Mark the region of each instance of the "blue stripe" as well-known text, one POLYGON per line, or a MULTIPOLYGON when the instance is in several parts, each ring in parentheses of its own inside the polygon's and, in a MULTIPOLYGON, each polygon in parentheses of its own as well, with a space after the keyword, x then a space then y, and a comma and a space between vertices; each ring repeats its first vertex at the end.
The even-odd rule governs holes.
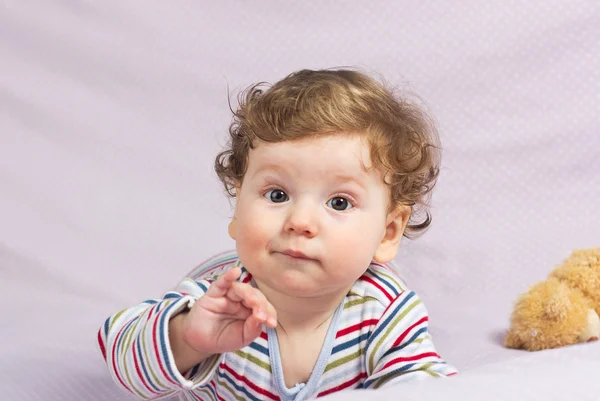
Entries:
MULTIPOLYGON (((213 398, 211 399, 215 400, 219 400, 218 399, 214 390, 209 384, 213 382, 211 381, 206 384, 202 386, 199 386, 198 389, 204 390, 208 390, 212 396, 213 398)), ((194 399, 202 401, 207 401, 201 396, 197 395, 195 391, 189 391, 191 392, 187 393, 192 395, 194 399)))
POLYGON ((147 371, 146 367, 146 363, 144 363, 142 356, 142 354, 140 342, 140 336, 138 333, 137 344, 137 350, 138 358, 144 374, 144 376, 146 380, 154 390, 160 393, 163 393, 164 391, 157 387, 155 385, 151 380, 147 371))
POLYGON ((367 332, 358 337, 356 337, 343 343, 336 346, 332 349, 332 355, 338 352, 346 349, 358 344, 363 341, 369 337, 370 332, 367 332))
POLYGON ((400 304, 396 306, 396 307, 392 313, 388 312, 385 313, 389 315, 383 323, 380 322, 377 327, 373 334, 369 339, 367 343, 367 348, 369 347, 374 339, 378 337, 381 332, 388 326, 390 322, 396 315, 405 305, 409 300, 415 296, 415 292, 411 291, 405 297, 400 304))
POLYGON ((188 376, 190 378, 197 374, 198 370, 199 370, 200 364, 196 364, 192 369, 188 376))
POLYGON ((175 292, 168 292, 163 298, 163 300, 172 299, 178 299, 182 297, 183 296, 179 293, 175 292))
POLYGON ((223 378, 228 382, 239 392, 244 394, 248 398, 253 401, 263 401, 263 400, 254 396, 248 391, 246 389, 244 384, 240 385, 236 384, 234 380, 226 374, 221 374, 223 373, 219 372, 219 376, 223 378))
POLYGON ((249 344, 250 348, 260 352, 268 357, 269 356, 269 352, 267 348, 263 346, 256 343, 257 342, 253 342, 249 344))
POLYGON ((396 287, 392 285, 386 280, 384 278, 380 277, 380 275, 370 270, 369 269, 369 273, 380 282, 384 284, 386 286, 393 292, 396 297, 400 294, 399 293, 396 287))
POLYGON ((392 348, 387 351, 382 357, 383 358, 397 351, 399 351, 403 349, 407 346, 411 344, 417 338, 422 334, 427 332, 427 329, 428 328, 424 327, 420 329, 406 342, 403 342, 403 344, 392 348))
POLYGON ((167 330, 164 329, 166 316, 170 310, 178 303, 174 302, 161 311, 160 321, 158 329, 159 333, 158 337, 159 337, 160 346, 162 353, 162 359, 164 360, 165 366, 168 371, 171 375, 173 381, 177 382, 177 380, 172 367, 169 360, 167 348, 166 343, 165 334, 167 330))
POLYGON ((437 365, 446 365, 446 362, 437 360, 439 361, 436 361, 412 363, 403 366, 397 369, 391 371, 378 378, 369 380, 365 382, 364 387, 366 388, 375 382, 384 378, 388 378, 389 376, 396 377, 401 376, 405 374, 415 373, 420 371, 423 372, 428 372, 428 371, 436 373, 442 376, 446 375, 433 369, 422 369, 420 365, 430 364, 437 365), (417 364, 417 368, 413 370, 411 369, 417 364))
POLYGON ((120 351, 122 347, 123 341, 128 331, 128 328, 136 321, 141 317, 138 315, 128 323, 125 327, 121 332, 121 336, 118 342, 116 351, 116 355, 120 355, 120 351))
POLYGON ((210 385, 212 382, 215 387, 216 385, 216 381, 212 381, 212 380, 205 386, 201 386, 200 388, 204 389, 208 389, 212 395, 214 400, 218 400, 217 393, 216 395, 216 390, 210 385))
POLYGON ((403 374, 410 373, 406 371, 409 371, 413 366, 417 365, 415 363, 411 363, 398 368, 393 370, 385 374, 384 376, 369 380, 365 381, 364 385, 364 389, 369 387, 375 382, 384 378, 388 378, 391 376, 392 378, 403 375, 403 374))
MULTIPOLYGON (((236 261, 238 258, 237 254, 234 250, 232 254, 223 258, 219 257, 221 255, 216 255, 216 256, 203 262, 199 265, 191 272, 190 276, 196 278, 203 274, 205 271, 210 269, 220 264, 225 264, 236 261)), ((224 255, 229 252, 223 252, 224 255)))
POLYGON ((158 303, 158 301, 150 299, 148 300, 144 300, 146 301, 142 302, 148 304, 153 305, 157 303, 158 303))
POLYGON ((104 328, 105 338, 108 339, 109 323, 109 322, 111 318, 107 318, 104 324, 104 328))
POLYGON ((204 284, 199 281, 196 281, 196 284, 206 293, 208 289, 208 287, 204 285, 204 284))

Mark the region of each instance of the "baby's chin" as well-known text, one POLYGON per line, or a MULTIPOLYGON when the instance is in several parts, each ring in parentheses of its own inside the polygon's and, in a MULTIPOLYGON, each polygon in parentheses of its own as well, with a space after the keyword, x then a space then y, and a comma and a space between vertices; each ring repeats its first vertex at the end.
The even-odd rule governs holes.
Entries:
POLYGON ((337 298, 345 296, 351 286, 346 283, 340 283, 340 285, 334 285, 330 282, 325 282, 316 278, 303 276, 296 273, 268 277, 262 281, 264 285, 268 286, 271 290, 289 297, 295 298, 299 301, 319 298, 324 300, 330 298, 337 298))
POLYGON ((273 290, 285 294, 301 298, 314 296, 322 291, 322 285, 318 277, 314 277, 306 272, 298 269, 285 269, 285 271, 280 271, 274 274, 268 274, 263 277, 256 277, 259 279, 273 290))

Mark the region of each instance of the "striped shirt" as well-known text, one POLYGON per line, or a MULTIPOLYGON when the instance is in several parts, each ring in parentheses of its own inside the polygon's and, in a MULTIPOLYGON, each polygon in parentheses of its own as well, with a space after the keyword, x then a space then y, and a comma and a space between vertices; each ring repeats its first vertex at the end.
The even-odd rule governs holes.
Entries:
POLYGON ((288 389, 285 384, 275 329, 263 327, 262 334, 247 346, 236 351, 212 356, 183 374, 177 370, 169 344, 168 331, 169 319, 189 307, 206 292, 211 283, 223 272, 235 266, 243 268, 239 281, 251 283, 252 277, 243 267, 235 252, 227 252, 213 257, 198 267, 172 291, 159 300, 147 300, 139 305, 119 312, 108 318, 98 332, 98 342, 112 377, 117 384, 141 399, 156 399, 177 394, 180 400, 209 400, 213 401, 270 400, 300 401, 322 396, 346 389, 375 389, 383 386, 420 378, 450 376, 456 373, 455 368, 444 361, 435 350, 428 328, 428 317, 426 309, 415 293, 407 289, 390 266, 372 262, 364 275, 358 279, 334 314, 320 354, 308 381, 288 389))

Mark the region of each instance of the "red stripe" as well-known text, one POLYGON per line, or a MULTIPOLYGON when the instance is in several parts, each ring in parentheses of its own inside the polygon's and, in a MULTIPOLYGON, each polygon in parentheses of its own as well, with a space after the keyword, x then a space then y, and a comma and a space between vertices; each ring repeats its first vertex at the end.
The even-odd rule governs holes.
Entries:
POLYGON ((101 333, 102 327, 98 332, 98 340, 99 346, 101 350, 104 359, 106 362, 106 349, 104 343, 102 339, 101 333))
POLYGON ((334 392, 340 391, 351 386, 356 383, 360 380, 367 377, 366 373, 364 372, 349 381, 348 381, 337 386, 322 392, 317 395, 317 397, 321 397, 330 394, 334 392))
POLYGON ((244 383, 256 392, 273 400, 280 400, 280 398, 274 394, 258 386, 248 379, 247 378, 236 373, 234 370, 224 363, 221 363, 219 367, 227 371, 227 372, 238 380, 244 383))
POLYGON ((396 358, 387 363, 383 366, 382 370, 384 370, 390 366, 394 365, 401 362, 408 362, 415 361, 429 357, 435 357, 440 358, 440 357, 437 353, 433 352, 426 352, 428 353, 424 353, 411 356, 407 357, 402 357, 396 358))
POLYGON ((400 344, 409 333, 412 330, 417 326, 423 324, 423 323, 428 321, 428 318, 429 317, 425 316, 419 320, 412 325, 407 329, 396 339, 392 345, 392 347, 394 347, 400 344))
POLYGON ((383 292, 386 297, 391 301, 393 301, 394 298, 379 284, 369 277, 368 277, 364 275, 360 277, 360 280, 366 281, 372 284, 376 287, 382 292, 383 292))
POLYGON ((397 273, 395 271, 390 265, 377 263, 371 263, 371 265, 380 267, 389 271, 393 273, 397 273))
POLYGON ((132 347, 132 352, 134 361, 134 365, 139 378, 140 378, 145 387, 151 392, 158 395, 159 393, 150 388, 142 374, 141 369, 140 369, 137 357, 136 347, 135 347, 137 340, 137 338, 133 340, 132 347))
POLYGON ((348 327, 337 332, 336 338, 338 338, 351 333, 355 331, 359 330, 363 327, 369 325, 367 326, 375 325, 378 323, 378 319, 369 319, 348 327))
POLYGON ((148 312, 148 314, 146 318, 146 322, 148 322, 150 319, 154 311, 156 305, 157 305, 159 304, 154 304, 150 309, 148 312))
POLYGON ((260 339, 261 338, 265 340, 268 341, 267 333, 264 331, 262 331, 260 335, 260 339))
POLYGON ((119 339, 124 329, 132 320, 126 322, 116 336, 113 345, 111 355, 112 353, 112 360, 113 370, 117 378, 123 387, 127 389, 129 391, 133 393, 133 392, 124 382, 121 378, 118 371, 115 360, 116 360, 116 349, 119 342, 119 339))
POLYGON ((211 385, 214 392, 214 393, 219 401, 227 401, 219 395, 219 393, 216 380, 211 380, 209 383, 210 387, 211 385))
POLYGON ((200 277, 206 277, 207 274, 217 269, 217 268, 225 266, 234 263, 237 259, 238 258, 233 258, 225 262, 221 263, 211 267, 205 270, 202 270, 197 273, 194 274, 192 278, 195 280, 199 278, 200 277))
POLYGON ((148 314, 146 318, 146 322, 148 322, 153 315, 159 304, 160 303, 156 303, 149 309, 148 314))
POLYGON ((165 370, 161 361, 161 357, 158 346, 157 341, 157 332, 156 330, 158 322, 160 318, 160 313, 157 313, 156 317, 154 321, 152 333, 153 347, 157 360, 160 369, 163 375, 168 381, 177 386, 180 385, 173 380, 172 380, 165 370))

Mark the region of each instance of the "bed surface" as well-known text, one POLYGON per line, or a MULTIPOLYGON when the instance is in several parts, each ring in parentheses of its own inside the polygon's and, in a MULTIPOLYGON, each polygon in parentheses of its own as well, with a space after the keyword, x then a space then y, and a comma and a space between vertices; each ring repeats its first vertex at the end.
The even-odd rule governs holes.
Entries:
MULTIPOLYGON (((212 170, 213 158, 224 142, 229 119, 227 96, 256 81, 275 81, 293 70, 349 65, 377 70, 389 81, 420 94, 437 121, 444 148, 443 170, 432 201, 433 226, 421 239, 403 242, 396 262, 405 281, 421 296, 430 311, 432 335, 440 353, 461 371, 452 380, 428 380, 369 393, 369 400, 436 399, 536 400, 600 400, 600 342, 536 353, 504 349, 501 345, 514 299, 565 259, 573 249, 600 245, 600 48, 600 8, 595 1, 463 2, 410 2, 403 6, 359 2, 282 5, 271 1, 261 7, 224 1, 206 6, 196 3, 70 1, 0 1, 0 302, 4 319, 0 331, 0 386, 3 400, 131 400, 111 382, 96 344, 96 332, 108 315, 150 297, 159 297, 197 264, 211 255, 235 247, 226 232, 231 208, 212 170)), ((330 400, 364 400, 360 391, 331 395, 330 400)))

